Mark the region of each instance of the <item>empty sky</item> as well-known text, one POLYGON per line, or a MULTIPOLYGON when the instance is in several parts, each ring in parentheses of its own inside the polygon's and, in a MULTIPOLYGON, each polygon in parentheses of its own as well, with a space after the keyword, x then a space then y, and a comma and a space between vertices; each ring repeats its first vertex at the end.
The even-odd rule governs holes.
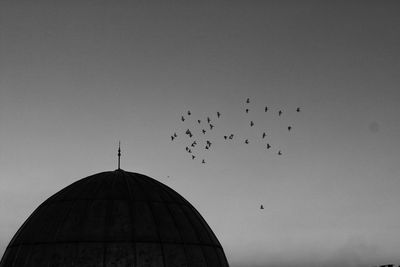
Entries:
POLYGON ((151 176, 175 189, 193 204, 206 219, 220 240, 232 267, 269 266, 368 266, 375 264, 400 263, 400 216, 398 209, 400 198, 400 121, 400 74, 400 4, 395 1, 90 1, 4 1, 0 5, 0 256, 16 231, 35 208, 51 195, 76 180, 98 172, 115 169, 118 139, 123 143, 122 169, 151 176), (182 134, 188 127, 201 136, 194 120, 213 118, 215 127, 207 136, 213 143, 211 151, 198 153, 208 164, 192 161, 184 149, 190 140, 182 134), (267 151, 259 136, 266 129, 272 149, 267 151), (236 134, 233 142, 225 143, 222 136, 228 133, 236 134), (192 112, 191 118, 183 123, 180 118, 189 108, 192 112), (251 99, 249 114, 243 113, 247 96, 251 99), (171 143, 170 134, 178 132, 179 138, 171 143), (248 124, 250 118, 257 124, 251 130, 248 124), (265 104, 271 108, 267 114, 263 112, 265 104), (281 117, 276 116, 279 109, 285 110, 281 117), (278 148, 284 152, 282 156, 275 155, 278 148), (250 145, 243 144, 244 138, 249 138, 250 145), (216 121, 216 111, 223 113, 216 121), (293 124, 291 133, 285 128, 293 124), (303 112, 294 112, 299 105, 303 112))

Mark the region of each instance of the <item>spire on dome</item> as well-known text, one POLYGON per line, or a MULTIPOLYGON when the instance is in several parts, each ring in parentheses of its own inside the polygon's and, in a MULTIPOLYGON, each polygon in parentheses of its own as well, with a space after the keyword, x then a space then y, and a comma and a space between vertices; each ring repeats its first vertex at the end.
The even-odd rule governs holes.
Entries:
POLYGON ((119 140, 118 154, 118 170, 120 170, 120 162, 121 152, 120 143, 121 143, 119 140))

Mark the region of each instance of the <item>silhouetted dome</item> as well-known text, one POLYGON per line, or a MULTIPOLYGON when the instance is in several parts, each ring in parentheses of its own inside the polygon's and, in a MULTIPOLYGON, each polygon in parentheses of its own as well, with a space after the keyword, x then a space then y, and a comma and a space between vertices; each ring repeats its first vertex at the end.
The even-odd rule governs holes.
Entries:
POLYGON ((220 243, 203 218, 191 204, 171 188, 145 175, 117 170, 96 174, 82 179, 68 186, 52 196, 38 207, 19 229, 9 244, 0 263, 0 267, 45 266, 130 266, 134 267, 205 266, 209 267, 229 266, 220 243))

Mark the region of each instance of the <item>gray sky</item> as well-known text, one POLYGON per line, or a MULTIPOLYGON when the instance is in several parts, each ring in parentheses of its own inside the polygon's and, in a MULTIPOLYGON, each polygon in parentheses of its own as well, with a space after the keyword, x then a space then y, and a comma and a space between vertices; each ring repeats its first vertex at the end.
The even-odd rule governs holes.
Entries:
POLYGON ((5 1, 0 5, 0 256, 16 231, 35 208, 51 195, 76 180, 95 173, 116 168, 116 151, 118 140, 122 140, 122 168, 154 177, 179 192, 199 210, 218 236, 232 267, 271 266, 368 266, 375 264, 400 263, 400 216, 398 210, 400 182, 400 124, 397 117, 400 113, 399 73, 400 65, 400 4, 395 1, 212 1, 111 1, 5 1), (213 142, 212 149, 197 154, 207 159, 207 165, 191 159, 184 150, 189 141, 182 133, 189 127, 201 137, 196 119, 205 120, 209 115, 216 127, 206 135, 213 142), (267 151, 259 136, 265 129, 273 148, 267 151), (235 133, 234 142, 225 143, 223 134, 235 133), (179 119, 189 108, 193 115, 183 123, 179 119), (243 113, 247 96, 251 99, 249 114, 243 113), (178 132, 179 138, 171 143, 170 134, 178 132), (249 119, 255 120, 255 127, 248 127, 249 119), (271 108, 268 113, 263 112, 265 104, 271 108), (285 110, 281 117, 276 116, 279 109, 285 110), (222 112, 221 119, 216 119, 216 111, 222 112), (283 151, 282 157, 275 154, 279 148, 283 151), (250 145, 243 144, 244 138, 249 138, 250 145), (303 112, 294 112, 299 105, 303 112), (292 132, 285 128, 293 124, 292 132))

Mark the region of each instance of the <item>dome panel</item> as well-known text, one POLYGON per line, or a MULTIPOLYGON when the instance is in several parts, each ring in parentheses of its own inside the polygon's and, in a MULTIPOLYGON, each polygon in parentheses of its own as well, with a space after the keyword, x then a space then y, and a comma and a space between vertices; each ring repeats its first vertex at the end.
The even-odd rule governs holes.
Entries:
POLYGON ((157 224, 157 227, 159 231, 160 238, 162 242, 181 242, 181 239, 178 230, 172 217, 168 209, 168 206, 164 203, 159 202, 155 202, 151 204, 152 208, 152 211, 154 215, 155 220, 157 224))
POLYGON ((117 170, 112 172, 104 172, 84 178, 66 187, 46 200, 39 206, 19 229, 8 246, 0 262, 0 267, 16 267, 39 266, 60 267, 104 266, 156 267, 183 266, 192 267, 211 267, 228 266, 222 247, 205 221, 192 205, 172 189, 153 179, 144 175, 117 170))

